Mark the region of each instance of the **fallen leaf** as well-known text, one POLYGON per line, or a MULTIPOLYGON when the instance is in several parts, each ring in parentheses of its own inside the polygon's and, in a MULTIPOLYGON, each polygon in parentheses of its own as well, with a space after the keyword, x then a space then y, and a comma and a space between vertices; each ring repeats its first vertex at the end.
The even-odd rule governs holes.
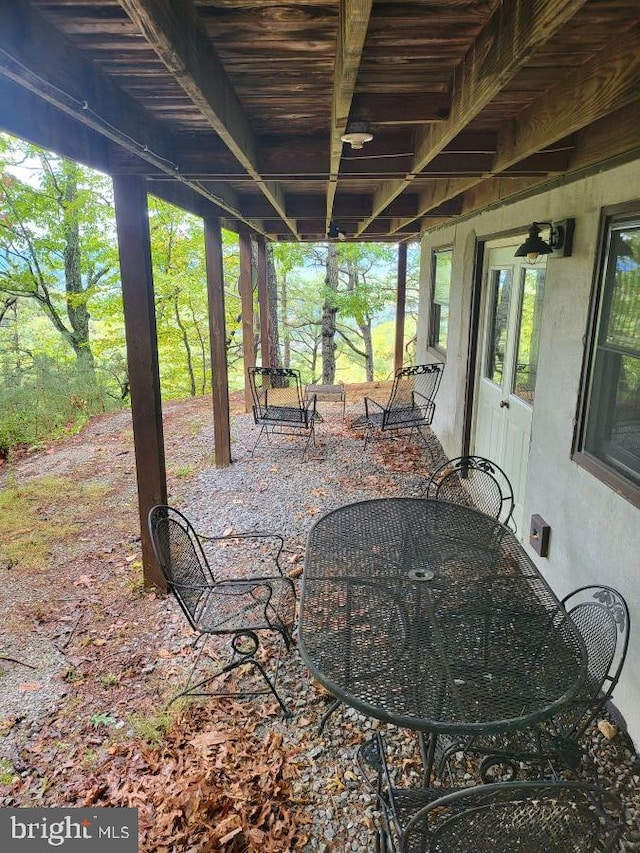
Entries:
POLYGON ((190 742, 194 747, 202 752, 203 756, 205 756, 211 747, 225 743, 229 740, 229 734, 225 732, 213 731, 197 734, 190 742))
POLYGON ((23 692, 33 692, 38 690, 42 688, 42 684, 35 682, 24 682, 19 685, 19 690, 23 692))
POLYGON ((611 740, 617 735, 618 731, 617 727, 605 720, 600 720, 597 725, 599 731, 606 739, 611 740))
POLYGON ((226 844, 242 831, 242 827, 237 827, 226 835, 220 838, 219 843, 222 844, 226 844))

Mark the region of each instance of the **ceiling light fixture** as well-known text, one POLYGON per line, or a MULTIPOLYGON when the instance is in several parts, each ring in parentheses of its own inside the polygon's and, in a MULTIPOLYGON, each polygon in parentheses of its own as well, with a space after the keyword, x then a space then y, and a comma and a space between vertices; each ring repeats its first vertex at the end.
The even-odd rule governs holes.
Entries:
POLYGON ((342 142, 350 144, 352 149, 362 149, 364 144, 373 140, 373 136, 368 123, 361 121, 353 121, 348 123, 345 133, 341 137, 342 142))
POLYGON ((569 257, 572 253, 573 234, 575 225, 575 218, 569 218, 555 223, 547 222, 533 222, 528 232, 528 237, 515 253, 515 257, 524 257, 528 263, 535 264, 541 255, 553 254, 558 257, 569 257), (551 230, 548 243, 540 237, 540 232, 543 227, 547 227, 551 230))

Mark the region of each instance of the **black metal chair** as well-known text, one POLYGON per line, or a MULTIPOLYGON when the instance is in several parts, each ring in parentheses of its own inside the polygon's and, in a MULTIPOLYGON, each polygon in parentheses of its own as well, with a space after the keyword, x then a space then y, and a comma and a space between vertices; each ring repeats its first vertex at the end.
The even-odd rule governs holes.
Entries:
POLYGON ((421 494, 426 498, 445 500, 476 508, 516 529, 512 519, 515 503, 512 485, 504 471, 490 460, 480 456, 461 456, 447 461, 433 472, 421 494))
POLYGON ((268 439, 270 435, 287 435, 307 437, 303 452, 303 460, 311 439, 315 444, 316 394, 305 396, 298 370, 286 368, 250 367, 248 372, 253 402, 254 421, 260 428, 260 432, 252 450, 252 456, 263 435, 268 439))
POLYGON ((375 853, 388 853, 399 850, 403 853, 465 853, 472 850, 481 853, 590 853, 615 850, 625 827, 624 808, 619 798, 610 792, 581 782, 557 781, 540 781, 496 783, 458 789, 394 787, 385 752, 384 740, 379 733, 359 749, 358 762, 366 782, 377 798, 383 823, 376 835, 375 853))
POLYGON ((459 751, 480 757, 479 773, 483 781, 512 780, 518 775, 521 763, 538 765, 542 774, 548 765, 555 772, 555 764, 574 770, 578 770, 583 754, 580 742, 586 730, 611 698, 620 676, 626 657, 629 642, 630 616, 626 601, 618 591, 608 586, 590 585, 576 590, 563 599, 563 604, 578 628, 586 646, 587 656, 587 675, 579 694, 557 715, 531 729, 504 737, 492 736, 472 736, 464 743, 452 743, 443 751, 440 763, 440 773, 451 755, 459 751))
POLYGON ((185 688, 170 701, 169 705, 181 696, 223 696, 274 695, 286 716, 288 712, 276 689, 279 654, 275 657, 275 677, 270 677, 259 655, 261 631, 280 637, 286 650, 291 649, 296 600, 294 582, 282 574, 278 559, 284 544, 281 536, 265 533, 242 533, 219 536, 205 536, 198 534, 185 516, 177 510, 165 505, 156 505, 149 513, 148 522, 154 553, 168 585, 197 636, 193 646, 202 643, 185 688), (214 635, 227 635, 231 637, 232 656, 230 662, 220 665, 200 679, 196 678, 207 642, 214 635), (245 664, 259 673, 257 683, 264 687, 227 692, 223 689, 211 691, 204 688, 245 664), (239 560, 264 570, 245 574, 237 569, 239 560))
POLYGON ((429 448, 427 436, 422 432, 422 428, 431 425, 435 411, 435 400, 445 363, 432 363, 401 368, 396 372, 389 400, 384 404, 365 396, 365 415, 354 424, 366 427, 364 446, 366 446, 374 429, 378 429, 382 436, 390 437, 401 432, 417 432, 429 448))

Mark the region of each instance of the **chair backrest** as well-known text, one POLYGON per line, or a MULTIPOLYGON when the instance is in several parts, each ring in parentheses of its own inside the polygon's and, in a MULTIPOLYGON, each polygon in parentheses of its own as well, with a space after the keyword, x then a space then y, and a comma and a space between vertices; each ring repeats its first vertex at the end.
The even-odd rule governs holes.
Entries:
POLYGON ((396 409, 406 409, 417 405, 432 404, 438 390, 444 367, 444 363, 438 362, 434 363, 403 367, 396 371, 389 400, 385 408, 388 411, 396 409), (416 400, 415 391, 419 396, 416 400))
POLYGON ((460 790, 435 800, 415 814, 408 823, 402 835, 402 852, 459 853, 472 850, 481 853, 588 853, 614 850, 624 827, 624 809, 620 800, 610 792, 579 782, 532 781, 488 784, 460 790))
POLYGON ((515 503, 512 485, 505 473, 499 466, 484 457, 476 456, 462 456, 447 461, 432 474, 423 493, 425 497, 438 500, 445 500, 476 508, 506 524, 511 521, 515 503))
POLYGON ((200 603, 205 599, 206 589, 216 582, 193 526, 180 511, 165 505, 157 505, 151 509, 148 519, 149 530, 155 555, 162 572, 170 588, 178 600, 190 623, 194 626, 198 616, 200 603))
POLYGON ((248 371, 251 390, 254 406, 254 415, 257 420, 266 418, 276 410, 280 410, 280 420, 283 413, 288 415, 287 419, 298 421, 303 419, 305 408, 300 373, 297 369, 264 367, 250 367, 248 371))
POLYGON ((586 728, 601 707, 611 696, 620 676, 626 657, 629 642, 630 618, 628 606, 623 596, 611 587, 599 585, 588 585, 575 590, 563 599, 562 603, 581 633, 587 649, 587 678, 575 704, 562 717, 563 727, 574 736, 579 736, 586 728))

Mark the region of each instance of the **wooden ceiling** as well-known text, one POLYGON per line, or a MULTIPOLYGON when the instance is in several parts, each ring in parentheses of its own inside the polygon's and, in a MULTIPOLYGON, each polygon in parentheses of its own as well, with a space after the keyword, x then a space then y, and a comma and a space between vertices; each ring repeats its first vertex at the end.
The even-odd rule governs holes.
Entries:
POLYGON ((228 228, 248 228, 275 240, 324 240, 332 219, 350 240, 411 240, 426 229, 607 163, 638 156, 640 141, 640 0, 251 0, 0 0, 0 128, 113 174, 143 175, 151 192, 197 212, 214 212, 228 228), (340 141, 349 121, 367 121, 375 138, 358 151, 340 141))

